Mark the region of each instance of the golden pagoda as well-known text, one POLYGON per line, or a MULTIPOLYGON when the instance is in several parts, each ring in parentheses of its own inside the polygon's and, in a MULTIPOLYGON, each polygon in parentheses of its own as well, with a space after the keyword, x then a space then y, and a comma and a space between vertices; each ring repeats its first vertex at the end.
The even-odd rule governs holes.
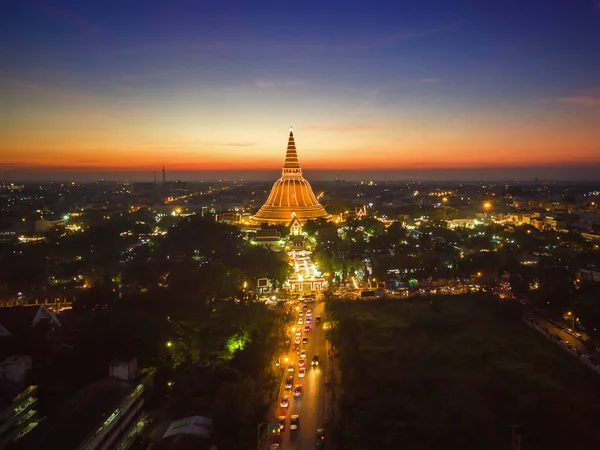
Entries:
POLYGON ((325 218, 329 220, 330 216, 318 201, 309 182, 303 178, 297 155, 294 138, 292 130, 290 130, 286 155, 281 178, 276 181, 266 202, 251 219, 256 222, 281 223, 288 224, 295 217, 299 222, 304 223, 309 219, 325 218))

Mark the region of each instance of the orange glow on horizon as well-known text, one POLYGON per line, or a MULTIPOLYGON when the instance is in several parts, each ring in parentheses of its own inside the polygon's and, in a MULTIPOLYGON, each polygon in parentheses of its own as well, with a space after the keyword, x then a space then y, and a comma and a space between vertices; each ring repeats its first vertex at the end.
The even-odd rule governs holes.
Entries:
MULTIPOLYGON (((378 170, 445 169, 546 166, 600 163, 598 148, 600 129, 571 128, 528 126, 507 132, 486 126, 474 127, 474 131, 443 128, 426 123, 406 128, 399 139, 397 128, 389 123, 371 130, 364 127, 345 131, 296 127, 295 134, 301 168, 308 172, 312 170, 378 170)), ((265 127, 255 130, 251 127, 242 128, 220 129, 211 134, 209 130, 188 130, 184 133, 162 128, 147 127, 130 129, 125 126, 67 129, 50 126, 29 133, 10 130, 0 145, 2 169, 73 170, 91 171, 95 169, 149 171, 159 170, 164 164, 171 170, 207 171, 248 170, 281 170, 285 156, 287 128, 265 127), (199 140, 198 136, 205 136, 206 140, 199 140)))

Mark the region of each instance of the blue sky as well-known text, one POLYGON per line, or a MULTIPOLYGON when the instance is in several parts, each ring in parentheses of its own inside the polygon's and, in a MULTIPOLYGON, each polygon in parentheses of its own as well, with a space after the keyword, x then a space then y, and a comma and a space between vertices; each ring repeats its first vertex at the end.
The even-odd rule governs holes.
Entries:
POLYGON ((450 169, 459 177, 480 167, 570 166, 569 176, 578 177, 578 168, 600 163, 600 2, 592 0, 486 1, 373 1, 369 2, 199 1, 10 1, 5 1, 0 26, 0 96, 8 100, 0 104, 0 154, 0 174, 61 173, 84 170, 91 175, 148 169, 165 164, 182 171, 272 170, 281 165, 289 125, 295 126, 301 163, 310 170, 339 168, 351 170, 450 169))

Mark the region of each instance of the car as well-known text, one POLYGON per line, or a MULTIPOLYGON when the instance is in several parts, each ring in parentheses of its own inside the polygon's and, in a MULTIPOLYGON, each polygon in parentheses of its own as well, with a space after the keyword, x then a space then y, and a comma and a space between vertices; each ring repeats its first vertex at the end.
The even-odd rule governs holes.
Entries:
POLYGON ((318 326, 321 322, 321 318, 322 317, 318 316, 316 318, 316 323, 318 326))
POLYGON ((298 345, 300 344, 301 340, 300 336, 299 338, 298 336, 294 341, 295 344, 298 345))
POLYGON ((285 389, 287 390, 291 390, 292 388, 293 382, 293 378, 290 377, 286 379, 285 385, 285 389))
POLYGON ((299 369, 298 376, 301 378, 305 377, 306 368, 302 367, 299 369))
POLYGON ((310 324, 312 323, 312 319, 309 317, 307 318, 306 319, 306 324, 310 324))
POLYGON ((319 355, 317 354, 315 354, 312 359, 311 364, 311 366, 318 366, 319 364, 319 355))
POLYGON ((278 443, 274 443, 270 445, 269 450, 279 450, 280 448, 280 444, 278 443))
POLYGON ((298 321, 298 325, 302 325, 304 322, 302 318, 299 318, 298 321))
POLYGON ((305 311, 309 309, 308 306, 309 305, 303 305, 303 310, 305 311))
POLYGON ((305 359, 300 359, 298 363, 299 367, 304 367, 305 365, 305 359))
POLYGON ((304 314, 304 312, 302 311, 301 312, 300 310, 299 315, 301 318, 304 314))
POLYGON ((302 349, 300 353, 300 358, 302 359, 306 359, 306 353, 307 353, 305 349, 302 349))
POLYGON ((285 408, 287 408, 289 405, 289 398, 288 396, 284 396, 281 400, 280 403, 280 407, 285 408))
POLYGON ((293 396, 296 397, 300 397, 302 394, 302 386, 300 385, 296 385, 295 390, 294 388, 293 396))
POLYGON ((291 415, 290 420, 290 430, 297 430, 299 427, 299 415, 295 414, 296 415, 291 415))
POLYGON ((301 337, 302 334, 303 333, 299 330, 295 332, 295 336, 297 337, 301 337))
POLYGON ((319 428, 316 432, 317 448, 324 448, 325 446, 325 433, 323 428, 319 428))
POLYGON ((288 370, 288 372, 292 372, 293 373, 295 369, 294 363, 289 363, 291 364, 288 364, 287 372, 288 370))
POLYGON ((285 427, 285 424, 286 416, 279 416, 277 420, 279 427, 280 431, 284 431, 285 427))
POLYGON ((308 342, 308 338, 306 337, 305 337, 302 339, 302 343, 305 344, 309 343, 308 342))
POLYGON ((311 327, 307 325, 307 326, 304 327, 304 332, 306 333, 310 332, 311 328, 311 327))

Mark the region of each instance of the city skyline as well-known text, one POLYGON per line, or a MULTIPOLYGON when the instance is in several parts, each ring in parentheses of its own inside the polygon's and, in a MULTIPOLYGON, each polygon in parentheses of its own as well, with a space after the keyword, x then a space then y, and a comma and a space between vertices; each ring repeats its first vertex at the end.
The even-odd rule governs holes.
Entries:
POLYGON ((0 178, 17 180, 46 179, 91 180, 105 178, 153 181, 151 176, 165 164, 173 179, 215 179, 222 178, 271 179, 281 166, 285 131, 293 124, 302 154, 302 165, 312 179, 355 178, 392 179, 592 179, 600 166, 600 60, 600 4, 591 0, 555 0, 533 7, 513 0, 496 5, 475 6, 464 0, 451 6, 439 1, 422 2, 420 6, 383 2, 375 6, 340 3, 271 4, 266 1, 250 7, 239 1, 201 7, 182 1, 167 6, 122 4, 95 6, 66 0, 49 3, 10 2, 0 34, 4 57, 0 64, 1 125, 0 178))

